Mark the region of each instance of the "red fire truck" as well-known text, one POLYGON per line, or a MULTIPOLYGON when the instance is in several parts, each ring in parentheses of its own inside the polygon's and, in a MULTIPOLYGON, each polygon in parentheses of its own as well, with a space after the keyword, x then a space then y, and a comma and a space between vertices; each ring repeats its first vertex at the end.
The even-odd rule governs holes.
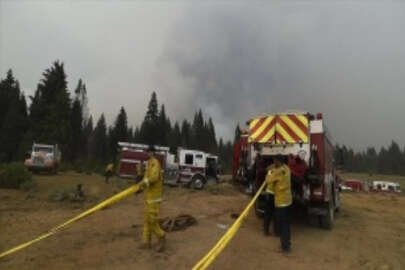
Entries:
MULTIPOLYGON (((149 146, 144 144, 139 144, 124 142, 119 142, 118 145, 120 150, 119 165, 118 175, 121 177, 130 178, 136 178, 137 174, 137 164, 142 163, 144 167, 148 159, 148 155, 146 151, 149 146)), ((155 146, 157 159, 161 162, 162 168, 165 168, 167 162, 170 158, 169 147, 155 146)))
MULTIPOLYGON (((291 185, 295 205, 301 205, 305 207, 310 221, 324 228, 329 229, 333 228, 334 215, 340 206, 339 187, 338 178, 335 171, 333 156, 333 147, 330 136, 326 128, 322 114, 313 115, 306 112, 289 112, 277 114, 271 114, 253 118, 247 122, 249 129, 234 146, 234 158, 233 175, 235 183, 246 185, 254 195, 265 179, 268 166, 272 164, 272 156, 279 155, 283 156, 291 171, 291 185)), ((256 211, 258 215, 263 214, 264 204, 264 194, 262 194, 256 202, 256 211)))

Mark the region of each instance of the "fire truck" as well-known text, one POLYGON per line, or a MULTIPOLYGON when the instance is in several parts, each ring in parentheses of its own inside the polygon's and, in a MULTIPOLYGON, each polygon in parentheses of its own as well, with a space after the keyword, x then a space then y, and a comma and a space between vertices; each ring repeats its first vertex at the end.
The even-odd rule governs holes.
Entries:
MULTIPOLYGON (((144 167, 149 157, 147 153, 148 145, 144 144, 139 144, 124 142, 118 142, 119 150, 119 163, 118 176, 125 178, 137 178, 137 166, 140 162, 144 167)), ((169 152, 169 147, 159 146, 154 146, 156 150, 156 157, 160 162, 163 169, 166 168, 166 165, 171 163, 172 157, 169 152)))
MULTIPOLYGON (((169 147, 159 146, 155 146, 157 159, 161 162, 165 184, 172 185, 176 185, 179 183, 198 189, 203 189, 206 183, 211 179, 218 180, 218 157, 214 155, 202 151, 178 148, 177 157, 169 152, 169 147)), ((140 162, 144 167, 148 158, 147 149, 149 145, 124 142, 119 142, 118 144, 120 153, 118 175, 124 178, 137 178, 137 167, 140 162)))
POLYGON ((181 183, 192 186, 195 189, 203 189, 205 185, 210 179, 215 179, 218 183, 218 157, 214 155, 202 151, 179 148, 178 151, 178 160, 179 162, 178 166, 179 170, 178 177, 178 181, 181 183))
MULTIPOLYGON (((247 122, 248 130, 241 136, 241 140, 234 145, 233 168, 233 178, 235 183, 245 185, 254 195, 264 181, 267 173, 267 169, 273 162, 272 157, 276 155, 284 157, 285 163, 289 166, 291 173, 291 183, 294 205, 300 205, 305 209, 310 222, 330 230, 333 226, 335 214, 339 209, 340 205, 339 188, 339 179, 336 173, 333 156, 333 145, 322 114, 313 115, 306 112, 288 112, 284 113, 265 115, 253 118, 247 122)), ((255 209, 259 216, 263 214, 265 193, 262 193, 256 202, 255 209)))

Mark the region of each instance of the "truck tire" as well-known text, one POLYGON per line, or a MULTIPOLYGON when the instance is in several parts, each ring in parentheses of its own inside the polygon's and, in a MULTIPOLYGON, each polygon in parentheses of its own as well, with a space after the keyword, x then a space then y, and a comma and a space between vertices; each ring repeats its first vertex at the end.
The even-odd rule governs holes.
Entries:
POLYGON ((333 200, 330 200, 326 207, 327 207, 327 211, 326 215, 320 217, 320 224, 323 229, 331 230, 333 228, 334 218, 335 211, 334 206, 333 200))
POLYGON ((205 180, 202 176, 198 175, 197 175, 193 177, 192 182, 192 188, 195 189, 199 190, 203 189, 205 184, 205 180))

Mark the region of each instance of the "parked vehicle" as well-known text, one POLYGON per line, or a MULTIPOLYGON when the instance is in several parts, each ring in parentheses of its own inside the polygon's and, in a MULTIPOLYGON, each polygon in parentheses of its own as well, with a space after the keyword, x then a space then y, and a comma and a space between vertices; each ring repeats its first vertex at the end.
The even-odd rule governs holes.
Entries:
POLYGON ((353 191, 353 188, 344 184, 340 184, 339 186, 341 191, 353 191))
POLYGON ((376 191, 399 193, 401 193, 401 187, 399 183, 386 181, 373 181, 372 184, 372 191, 376 191))
MULTIPOLYGON (((149 146, 145 144, 139 144, 124 142, 118 142, 119 150, 119 157, 118 176, 125 178, 137 178, 137 166, 140 162, 144 167, 148 158, 147 150, 149 146)), ((170 164, 173 159, 173 155, 169 154, 169 147, 159 146, 155 146, 156 152, 156 157, 161 163, 163 169, 166 169, 167 165, 170 164)))
MULTIPOLYGON (((322 114, 313 115, 308 113, 287 112, 278 114, 270 114, 251 119, 247 122, 249 129, 247 133, 241 136, 241 141, 236 143, 234 149, 234 165, 233 172, 234 182, 251 188, 254 195, 265 179, 268 167, 273 163, 272 157, 276 155, 283 156, 292 173, 292 191, 295 204, 300 204, 304 206, 310 220, 324 228, 329 229, 333 227, 335 212, 340 208, 339 179, 335 171, 333 156, 333 145, 325 124, 322 114)), ((256 211, 259 216, 264 212, 264 194, 261 194, 256 202, 256 211)))
POLYGON ((45 171, 56 173, 59 165, 61 161, 61 153, 59 149, 57 144, 53 145, 43 144, 34 143, 31 152, 27 156, 25 160, 24 164, 29 170, 34 172, 45 171))
POLYGON ((344 186, 351 188, 352 191, 356 191, 358 192, 363 191, 365 190, 365 186, 363 182, 359 180, 355 180, 351 179, 353 180, 347 180, 344 182, 344 186))
POLYGON ((197 189, 203 189, 205 185, 209 179, 213 179, 218 180, 218 157, 209 153, 201 151, 178 148, 178 152, 179 168, 178 181, 184 184, 188 184, 197 189))

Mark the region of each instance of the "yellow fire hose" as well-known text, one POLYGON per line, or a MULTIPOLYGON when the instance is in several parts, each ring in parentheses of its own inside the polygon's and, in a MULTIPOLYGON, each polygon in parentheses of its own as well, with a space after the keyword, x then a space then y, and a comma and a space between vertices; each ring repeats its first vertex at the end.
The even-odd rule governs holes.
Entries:
MULTIPOLYGON (((0 254, 0 258, 4 257, 11 254, 23 249, 52 235, 71 224, 87 216, 108 206, 118 202, 124 198, 129 196, 139 190, 139 185, 133 185, 127 189, 102 202, 101 203, 82 213, 52 229, 48 232, 30 241, 23 244, 17 246, 11 249, 0 254)), ((265 181, 255 195, 241 214, 237 219, 211 250, 191 269, 194 270, 201 270, 206 269, 230 242, 239 229, 243 221, 247 216, 250 210, 253 206, 255 202, 265 186, 265 181)))
POLYGON ((52 235, 71 224, 87 216, 108 206, 118 202, 124 198, 129 196, 139 190, 139 185, 134 185, 104 201, 88 210, 80 214, 58 226, 53 228, 48 232, 30 241, 23 244, 17 246, 11 249, 0 254, 0 258, 4 257, 25 248, 48 237, 52 235))
POLYGON ((239 229, 243 221, 247 216, 249 212, 252 207, 265 186, 265 182, 264 182, 242 213, 227 231, 212 249, 191 269, 194 270, 202 270, 207 268, 229 243, 239 229))

